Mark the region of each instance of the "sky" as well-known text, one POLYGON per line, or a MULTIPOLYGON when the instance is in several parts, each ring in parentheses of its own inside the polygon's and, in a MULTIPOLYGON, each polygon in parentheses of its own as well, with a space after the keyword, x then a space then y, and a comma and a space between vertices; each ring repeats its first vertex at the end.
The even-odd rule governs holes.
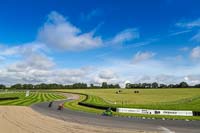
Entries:
POLYGON ((104 82, 123 85, 126 83, 153 82, 166 83, 164 84, 178 83, 184 81, 192 85, 200 83, 200 0, 158 0, 151 1, 143 0, 79 0, 27 0, 0 0, 0 84, 10 85, 18 83, 27 84, 49 83, 70 84, 81 82, 98 85, 104 82))

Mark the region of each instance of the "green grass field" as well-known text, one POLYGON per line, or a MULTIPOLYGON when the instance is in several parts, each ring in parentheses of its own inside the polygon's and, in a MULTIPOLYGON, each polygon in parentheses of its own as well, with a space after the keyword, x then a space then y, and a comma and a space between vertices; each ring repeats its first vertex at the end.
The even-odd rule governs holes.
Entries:
POLYGON ((66 97, 58 94, 57 94, 46 92, 30 92, 30 95, 27 97, 25 97, 25 92, 9 92, 7 93, 0 93, 0 98, 13 97, 18 97, 18 99, 12 100, 0 100, 0 105, 14 105, 23 106, 27 106, 37 103, 41 102, 50 101, 61 99, 63 99, 66 97))
MULTIPOLYGON (((71 91, 70 92, 86 94, 90 93, 90 94, 87 100, 85 95, 80 95, 80 99, 74 101, 66 102, 64 106, 73 110, 87 112, 99 114, 102 114, 104 110, 88 107, 80 105, 78 105, 78 102, 85 102, 91 104, 103 106, 121 106, 121 104, 117 105, 114 105, 105 101, 100 95, 98 96, 90 95, 93 94, 99 94, 96 92, 100 91, 103 95, 103 91, 106 93, 109 92, 113 92, 113 90, 98 90, 94 90, 94 91, 96 93, 90 92, 88 92, 89 91, 93 91, 93 90, 71 90, 67 90, 67 92, 71 91)), ((134 117, 139 117, 152 118, 161 119, 165 118, 166 119, 170 119, 195 120, 200 120, 200 117, 198 116, 170 116, 164 115, 166 116, 160 115, 155 115, 135 114, 123 113, 113 112, 114 117, 115 116, 134 117)), ((158 102, 160 106, 159 107, 156 103, 154 107, 149 104, 140 104, 139 107, 150 108, 155 108, 153 109, 161 108, 165 108, 170 109, 169 106, 166 106, 166 103, 171 104, 173 103, 170 98, 170 102, 164 101, 166 102, 160 103, 158 102)), ((182 109, 182 106, 186 107, 184 104, 188 102, 187 98, 188 99, 191 99, 192 97, 190 96, 185 96, 185 97, 181 99, 177 99, 175 104, 181 102, 182 102, 182 105, 180 105, 182 109)), ((195 107, 198 106, 200 102, 197 99, 199 99, 198 95, 197 96, 194 92, 193 95, 193 99, 198 104, 193 108, 198 108, 200 107, 195 107), (195 99, 196 97, 196 100, 195 99)), ((179 90, 171 90, 169 91, 175 92, 179 92, 179 90)), ((123 96, 127 98, 126 95, 127 94, 130 96, 128 93, 124 93, 123 96)), ((177 106, 169 105, 171 106, 178 110, 177 106)), ((189 91, 188 89, 184 89, 186 90, 181 90, 184 92, 189 91)), ((132 91, 134 90, 124 90, 128 92, 132 91)), ((190 106, 187 106, 188 107, 186 108, 191 109, 190 106)), ((197 90, 198 93, 199 95, 200 90, 197 90)), ((151 91, 149 90, 142 90, 145 91, 151 91)), ((129 105, 126 106, 130 107, 130 105, 129 105)), ((166 91, 168 90, 164 90, 164 92, 166 91)), ((175 94, 173 93, 173 95, 177 95, 175 94)), ((134 105, 131 105, 132 106, 134 107, 134 105)), ((195 103, 194 101, 193 105, 195 103)), ((194 89, 195 90, 196 92, 196 89, 194 89)), ((158 90, 153 90, 156 91, 158 90)), ((158 91, 160 91, 159 89, 158 91)), ((115 90, 114 91, 115 93, 115 90)), ((105 98, 105 95, 104 96, 105 98)), ((135 106, 136 108, 136 105, 135 106)))
MULTIPOLYGON (((200 111, 200 89, 195 89, 192 88, 188 89, 136 89, 140 91, 139 93, 134 93, 135 89, 122 89, 122 93, 116 94, 117 89, 70 89, 60 90, 58 91, 76 93, 82 94, 78 100, 71 101, 65 103, 65 107, 75 110, 101 114, 104 110, 78 105, 79 101, 86 104, 99 106, 104 107, 124 107, 139 108, 152 109, 181 110, 185 110, 200 111)), ((30 96, 25 97, 25 92, 5 93, 7 94, 0 93, 0 98, 9 97, 19 97, 19 99, 11 100, 0 100, 0 105, 17 105, 28 106, 36 103, 61 99, 65 98, 65 96, 60 95, 52 90, 44 92, 40 91, 36 92, 30 92, 30 96)), ((129 114, 114 112, 114 115, 119 116, 147 117, 160 118, 179 119, 183 119, 200 120, 200 117, 176 116, 167 116, 153 115, 133 114, 129 114)), ((57 91, 59 90, 54 90, 57 91)))
POLYGON ((134 93, 134 89, 123 89, 121 93, 119 94, 114 93, 118 90, 114 89, 81 89, 75 90, 77 89, 71 90, 66 90, 69 92, 81 93, 86 94, 88 95, 88 99, 85 100, 84 103, 102 106, 121 107, 143 108, 150 109, 161 109, 182 110, 187 110, 200 111, 200 89, 195 89, 189 88, 191 89, 139 89, 140 93, 138 94, 134 93))
MULTIPOLYGON (((104 110, 92 108, 80 105, 78 105, 78 102, 82 102, 90 105, 94 105, 106 107, 126 107, 135 108, 154 109, 177 110, 185 110, 200 111, 200 89, 195 89, 191 88, 189 89, 139 89, 140 93, 138 94, 134 93, 134 89, 124 89, 123 88, 122 93, 118 94, 114 93, 118 90, 116 89, 83 89, 63 90, 60 91, 85 94, 89 97, 88 98, 84 95, 81 95, 81 98, 78 100, 65 103, 65 107, 75 110, 101 114, 104 110)), ((134 114, 130 114, 114 112, 113 114, 116 116, 121 116, 142 117, 155 118, 178 119, 200 120, 200 117, 195 116, 168 116, 154 115, 134 114)))

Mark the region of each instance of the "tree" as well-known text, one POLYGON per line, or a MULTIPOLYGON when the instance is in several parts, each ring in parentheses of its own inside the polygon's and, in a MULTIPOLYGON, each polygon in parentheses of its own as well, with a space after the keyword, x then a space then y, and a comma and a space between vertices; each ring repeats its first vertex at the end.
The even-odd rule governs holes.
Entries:
POLYGON ((119 84, 115 84, 114 87, 115 88, 121 88, 119 84))
POLYGON ((146 88, 147 83, 146 85, 146 83, 142 83, 141 87, 144 88, 146 88))
POLYGON ((94 88, 94 84, 90 84, 90 87, 93 88, 94 88))
POLYGON ((174 86, 173 84, 170 84, 166 87, 171 88, 175 87, 174 86))
POLYGON ((167 88, 167 85, 163 84, 162 85, 161 83, 159 88, 167 88))
POLYGON ((82 89, 87 88, 87 84, 83 83, 76 83, 72 85, 72 88, 78 89, 82 89))
POLYGON ((154 82, 153 84, 152 82, 152 88, 158 88, 158 83, 154 82))
POLYGON ((143 83, 141 87, 144 88, 151 88, 151 84, 149 83, 143 83))
POLYGON ((11 88, 14 89, 23 89, 23 88, 21 84, 14 84, 16 85, 12 85, 11 88))
POLYGON ((23 86, 22 84, 22 89, 33 89, 33 85, 31 84, 24 84, 23 86))
POLYGON ((180 88, 186 88, 190 86, 185 82, 181 82, 179 85, 180 88))
POLYGON ((107 82, 103 82, 102 84, 102 88, 108 88, 107 82))
POLYGON ((200 84, 196 84, 194 87, 196 88, 200 88, 200 84))
POLYGON ((2 84, 0 84, 0 89, 6 89, 6 86, 2 84))

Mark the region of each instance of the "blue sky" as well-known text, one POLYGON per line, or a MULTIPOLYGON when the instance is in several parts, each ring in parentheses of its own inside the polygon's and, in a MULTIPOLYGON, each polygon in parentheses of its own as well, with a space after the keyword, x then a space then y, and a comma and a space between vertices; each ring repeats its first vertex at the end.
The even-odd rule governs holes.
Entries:
POLYGON ((111 83, 119 83, 122 85, 128 82, 151 82, 155 81, 161 83, 177 83, 183 81, 193 84, 200 83, 200 0, 156 0, 152 1, 140 0, 117 0, 119 1, 111 0, 88 0, 84 1, 78 0, 69 1, 61 0, 56 1, 48 0, 38 1, 40 0, 8 0, 0 2, 0 64, 0 83, 8 85, 18 83, 56 83, 69 84, 77 82, 82 82, 98 84, 105 81, 111 83))

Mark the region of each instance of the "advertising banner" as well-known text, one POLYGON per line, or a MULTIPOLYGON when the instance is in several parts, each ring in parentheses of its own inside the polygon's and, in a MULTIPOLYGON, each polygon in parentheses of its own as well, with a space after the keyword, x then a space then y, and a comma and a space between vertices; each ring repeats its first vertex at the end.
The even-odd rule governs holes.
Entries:
POLYGON ((132 113, 143 114, 147 114, 162 115, 170 115, 185 116, 193 116, 193 112, 191 111, 187 111, 171 110, 157 110, 141 109, 125 108, 117 108, 117 112, 126 113, 132 113))

